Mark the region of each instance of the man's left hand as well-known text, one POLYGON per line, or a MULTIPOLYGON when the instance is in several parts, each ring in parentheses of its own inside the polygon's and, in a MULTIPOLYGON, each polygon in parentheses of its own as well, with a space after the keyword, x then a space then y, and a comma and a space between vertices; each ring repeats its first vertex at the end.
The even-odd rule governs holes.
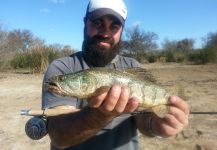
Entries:
POLYGON ((162 137, 167 137, 175 135, 182 131, 184 127, 185 127, 188 125, 189 109, 187 103, 180 98, 176 96, 171 96, 169 100, 170 104, 170 109, 169 114, 167 114, 164 118, 160 118, 155 115, 153 115, 152 121, 151 123, 153 132, 157 135, 161 136, 162 137))

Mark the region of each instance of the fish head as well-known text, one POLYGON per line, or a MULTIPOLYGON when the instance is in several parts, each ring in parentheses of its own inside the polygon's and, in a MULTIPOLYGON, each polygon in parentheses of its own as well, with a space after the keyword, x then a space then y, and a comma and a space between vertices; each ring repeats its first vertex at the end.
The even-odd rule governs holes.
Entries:
POLYGON ((96 81, 92 79, 90 75, 82 72, 78 72, 78 73, 63 75, 56 76, 49 78, 47 82, 44 83, 44 89, 53 93, 55 93, 59 95, 66 96, 81 98, 86 98, 86 96, 94 91, 94 86, 93 81, 96 81))
POLYGON ((47 91, 58 94, 58 95, 67 96, 71 96, 73 93, 73 91, 76 91, 77 87, 77 86, 79 83, 79 81, 77 77, 75 76, 59 75, 58 76, 54 76, 48 79, 49 80, 44 83, 44 90, 47 91))

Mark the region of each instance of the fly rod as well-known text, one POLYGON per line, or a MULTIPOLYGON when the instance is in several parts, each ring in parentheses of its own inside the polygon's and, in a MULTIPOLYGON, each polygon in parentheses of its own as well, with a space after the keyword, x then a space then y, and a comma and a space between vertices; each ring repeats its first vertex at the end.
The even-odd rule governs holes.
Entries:
MULTIPOLYGON (((81 110, 79 109, 57 109, 53 108, 53 109, 35 110, 29 110, 25 109, 20 111, 20 114, 26 116, 46 116, 44 117, 64 115, 73 113, 78 112, 81 110)), ((191 111, 190 114, 199 115, 217 115, 217 112, 205 112, 195 111, 191 111)), ((136 115, 151 114, 152 112, 141 111, 137 111, 129 114, 136 115)))
MULTIPOLYGON (((50 108, 52 109, 36 110, 29 110, 25 109, 20 111, 21 116, 22 115, 29 116, 33 116, 32 118, 28 120, 25 126, 25 131, 27 136, 32 139, 34 140, 38 140, 47 135, 48 132, 47 127, 47 117, 54 116, 58 116, 63 115, 70 114, 81 111, 80 109, 60 109, 50 108)), ((216 115, 217 113, 217 112, 204 112, 192 111, 194 112, 190 112, 190 114, 203 115, 216 115)), ((130 115, 149 115, 153 112, 141 111, 137 111, 132 113, 127 113, 130 115)))

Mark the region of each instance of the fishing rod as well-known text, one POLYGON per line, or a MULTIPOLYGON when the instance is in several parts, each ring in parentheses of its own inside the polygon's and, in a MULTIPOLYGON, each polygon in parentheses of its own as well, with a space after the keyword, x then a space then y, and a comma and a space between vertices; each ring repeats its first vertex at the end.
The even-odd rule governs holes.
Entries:
MULTIPOLYGON (((64 115, 73 113, 78 112, 81 110, 79 109, 59 109, 51 108, 53 109, 35 110, 31 110, 25 109, 20 111, 20 114, 26 116, 34 116, 26 122, 25 129, 26 135, 33 140, 38 140, 42 138, 47 135, 48 132, 47 127, 47 117, 54 116, 64 115)), ((194 112, 190 112, 190 114, 201 115, 217 115, 217 112, 206 112, 192 111, 194 112)), ((141 111, 135 111, 137 112, 129 113, 127 114, 134 115, 149 115, 153 112, 141 111)))
MULTIPOLYGON (((53 108, 53 109, 35 110, 29 110, 25 109, 20 111, 20 114, 26 116, 42 116, 46 117, 55 116, 64 115, 73 113, 78 112, 81 110, 79 109, 57 109, 53 108)), ((195 111, 191 111, 190 114, 199 115, 217 115, 217 112, 207 112, 195 111)), ((145 111, 137 111, 129 114, 136 115, 150 114, 153 112, 145 111)))
POLYGON ((194 112, 190 112, 190 114, 196 114, 201 115, 199 114, 203 115, 201 114, 206 115, 217 115, 217 112, 200 112, 196 111, 194 112))
MULTIPOLYGON (((188 114, 199 115, 217 115, 217 112, 202 112, 196 111, 192 111, 188 114)), ((146 112, 143 111, 141 112, 134 112, 130 114, 135 115, 148 115, 152 113, 153 112, 148 112, 144 111, 146 112)))

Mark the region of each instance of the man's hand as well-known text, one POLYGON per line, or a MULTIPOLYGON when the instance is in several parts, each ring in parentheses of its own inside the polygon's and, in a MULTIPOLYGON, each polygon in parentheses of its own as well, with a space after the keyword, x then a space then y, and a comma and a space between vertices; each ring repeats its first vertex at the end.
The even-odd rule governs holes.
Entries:
POLYGON ((170 113, 165 116, 164 118, 160 118, 155 115, 153 115, 152 124, 151 124, 153 132, 157 135, 164 137, 172 136, 177 134, 181 131, 184 130, 182 129, 188 125, 189 109, 187 103, 180 98, 176 96, 171 96, 169 100, 170 102, 170 113))
POLYGON ((129 88, 124 86, 122 87, 118 85, 113 85, 111 88, 106 91, 105 91, 99 95, 95 96, 90 99, 89 100, 89 106, 93 108, 97 108, 103 113, 106 115, 110 116, 114 116, 114 117, 123 113, 130 113, 135 111, 138 106, 138 102, 136 99, 132 98, 129 99, 130 93, 129 88))

